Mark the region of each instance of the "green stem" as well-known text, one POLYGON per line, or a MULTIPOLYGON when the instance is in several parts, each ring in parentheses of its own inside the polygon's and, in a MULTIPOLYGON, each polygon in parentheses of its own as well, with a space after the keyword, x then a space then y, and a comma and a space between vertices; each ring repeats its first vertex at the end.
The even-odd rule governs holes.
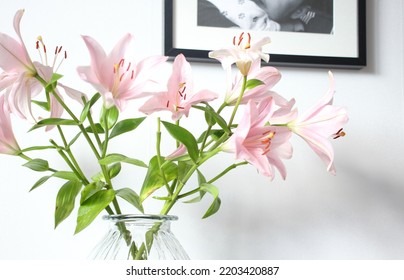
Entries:
MULTIPOLYGON (((54 88, 53 87, 50 91, 55 98, 58 102, 69 115, 77 124, 80 130, 83 134, 97 159, 98 161, 100 158, 100 156, 91 139, 83 125, 81 124, 79 120, 70 109, 64 102, 56 92, 54 88)), ((36 73, 35 77, 43 86, 45 89, 47 86, 47 82, 43 79, 37 74, 36 73)))
MULTIPOLYGON (((200 148, 199 153, 201 157, 202 157, 204 150, 209 144, 213 142, 213 141, 208 142, 208 144, 207 145, 207 140, 209 136, 211 130, 213 126, 214 125, 209 124, 203 139, 200 148)), ((220 107, 216 113, 219 114, 220 114, 223 109, 228 105, 225 101, 220 107)), ((207 109, 200 106, 195 105, 191 107, 204 111, 207 109)), ((206 106, 208 106, 207 102, 206 104, 205 102, 206 106)))
POLYGON ((109 135, 108 118, 108 110, 106 110, 105 114, 103 114, 105 129, 105 136, 104 141, 102 147, 102 156, 100 157, 104 158, 106 156, 109 142, 109 135))
POLYGON ((53 146, 37 146, 33 147, 30 147, 20 150, 21 153, 25 152, 34 151, 49 149, 55 149, 55 147, 53 146))
MULTIPOLYGON (((180 120, 179 119, 174 123, 178 126, 180 125, 180 120)), ((177 149, 180 145, 180 143, 177 139, 176 144, 177 149)))
POLYGON ((89 111, 87 116, 90 126, 91 127, 95 138, 97 143, 100 150, 102 149, 102 143, 98 133, 95 126, 92 116, 90 111, 89 111))
MULTIPOLYGON (((57 93, 56 94, 55 88, 51 87, 50 91, 58 102, 70 116, 77 124, 77 125, 85 138, 98 161, 101 159, 100 155, 93 142, 86 130, 79 120, 70 109, 64 102, 57 93)), ((105 165, 100 165, 103 173, 106 180, 107 186, 107 188, 112 189, 112 185, 109 176, 108 171, 105 165)), ((48 83, 37 74, 36 73, 35 77, 43 86, 45 89, 48 85, 48 83)), ((114 198, 113 203, 114 206, 116 210, 117 214, 121 214, 120 208, 116 198, 114 198)), ((72 169, 74 173, 74 171, 76 169, 72 169)))
POLYGON ((200 187, 196 188, 192 190, 182 194, 177 197, 178 200, 186 197, 196 193, 200 191, 200 187))
MULTIPOLYGON (((219 174, 207 182, 209 184, 210 184, 222 177, 230 171, 242 165, 248 164, 249 163, 245 161, 236 164, 232 164, 232 165, 228 167, 223 171, 219 174)), ((188 192, 178 195, 177 199, 181 199, 194 194, 200 191, 200 187, 198 187, 188 192)))
POLYGON ((162 167, 161 156, 161 151, 160 147, 161 143, 161 123, 160 118, 157 118, 157 123, 156 142, 157 161, 159 167, 160 173, 164 182, 164 184, 170 196, 171 194, 172 196, 172 191, 170 186, 169 185, 165 175, 164 170, 162 167))
POLYGON ((164 205, 160 213, 162 215, 166 215, 171 209, 177 201, 180 194, 182 190, 186 183, 197 169, 205 162, 222 150, 219 148, 208 153, 196 163, 193 164, 193 165, 188 171, 182 180, 178 181, 178 183, 177 187, 171 197, 164 205))
MULTIPOLYGON (((106 112, 103 117, 104 117, 105 131, 105 137, 104 142, 102 146, 102 159, 106 156, 108 148, 109 140, 109 136, 108 117, 108 112, 106 112)), ((114 190, 113 186, 108 170, 106 166, 101 164, 101 168, 107 185, 106 188, 114 190)), ((114 206, 115 210, 117 214, 121 214, 121 210, 118 202, 116 198, 115 196, 112 202, 114 206)))
POLYGON ((199 153, 201 157, 203 154, 203 152, 206 146, 206 141, 207 143, 208 136, 210 133, 212 126, 213 125, 209 125, 201 145, 199 153))
POLYGON ((59 154, 63 159, 69 167, 77 177, 77 178, 81 178, 80 179, 84 185, 87 185, 89 183, 87 179, 80 174, 81 173, 77 171, 74 165, 66 155, 63 151, 62 147, 59 147, 55 141, 51 139, 50 141, 54 146, 59 154))
POLYGON ((248 164, 248 162, 246 161, 238 163, 234 164, 233 164, 228 167, 216 176, 207 182, 208 183, 210 184, 214 182, 225 175, 226 174, 230 171, 238 167, 239 166, 248 164))
POLYGON ((83 182, 86 186, 89 182, 86 177, 80 166, 75 158, 75 157, 71 151, 71 150, 67 142, 64 134, 63 131, 60 126, 56 126, 58 130, 64 145, 66 151, 71 163, 82 179, 83 182))
POLYGON ((243 97, 246 87, 247 80, 247 76, 243 76, 243 81, 241 89, 241 91, 237 100, 231 116, 228 126, 230 129, 232 124, 237 111, 243 97))

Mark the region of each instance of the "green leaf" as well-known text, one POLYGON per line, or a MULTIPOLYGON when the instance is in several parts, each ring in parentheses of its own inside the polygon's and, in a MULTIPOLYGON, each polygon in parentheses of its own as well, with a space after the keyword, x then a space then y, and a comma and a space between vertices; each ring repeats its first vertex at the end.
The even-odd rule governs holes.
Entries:
POLYGON ((70 215, 74 208, 75 200, 81 188, 81 181, 69 181, 63 185, 60 189, 57 195, 56 201, 55 214, 55 228, 64 220, 70 215))
POLYGON ((48 92, 52 91, 56 86, 58 80, 64 76, 62 75, 57 73, 53 73, 53 74, 50 80, 45 87, 45 91, 48 92))
POLYGON ((193 135, 187 130, 184 128, 178 125, 163 121, 162 122, 163 124, 167 130, 173 137, 184 145, 187 149, 188 153, 193 161, 197 162, 199 154, 197 142, 193 135))
POLYGON ((78 181, 78 179, 75 173, 66 171, 58 171, 50 175, 41 177, 31 188, 29 191, 31 192, 33 190, 37 188, 43 184, 49 179, 53 177, 55 177, 71 181, 78 181))
POLYGON ((88 102, 86 102, 84 107, 81 113, 80 118, 80 122, 83 123, 87 117, 89 112, 91 108, 101 96, 100 93, 96 93, 88 102))
MULTIPOLYGON (((105 133, 105 131, 103 127, 102 128, 101 124, 97 123, 95 125, 94 123, 95 131, 96 133, 101 134, 105 133)), ((94 133, 94 131, 92 127, 90 126, 85 128, 86 132, 93 133, 94 133)))
MULTIPOLYGON (((221 129, 211 129, 208 135, 211 136, 213 140, 217 140, 221 138, 225 132, 221 129)), ((197 140, 198 143, 201 143, 205 137, 205 135, 209 132, 205 131, 199 136, 199 138, 197 140)))
POLYGON ((187 177, 188 171, 194 166, 185 161, 179 161, 178 164, 178 179, 181 180, 185 178, 186 175, 187 177))
POLYGON ((99 163, 103 165, 107 165, 118 162, 122 162, 138 166, 147 168, 147 166, 143 161, 135 159, 130 158, 123 155, 114 153, 115 154, 110 154, 106 156, 106 157, 99 160, 99 163))
POLYGON ((112 130, 110 135, 110 139, 111 139, 119 135, 124 133, 129 132, 135 129, 142 123, 145 118, 146 117, 142 117, 140 118, 126 119, 121 121, 116 124, 112 130))
POLYGON ((57 73, 53 73, 51 78, 47 85, 46 86, 46 87, 57 82, 57 81, 63 77, 63 75, 57 73))
POLYGON ((218 188, 213 185, 205 183, 200 186, 201 191, 207 192, 213 196, 213 201, 212 203, 202 218, 206 218, 214 214, 219 210, 221 203, 221 201, 219 197, 218 198, 219 193, 218 188))
POLYGON ((79 179, 75 173, 70 171, 57 171, 51 176, 63 179, 72 181, 77 180, 79 179))
POLYGON ((73 125, 77 125, 77 124, 74 120, 58 118, 50 118, 46 119, 43 119, 38 122, 28 131, 31 131, 45 126, 54 125, 67 125, 71 126, 73 125))
POLYGON ((210 112, 208 111, 210 110, 205 110, 205 119, 206 123, 210 126, 214 126, 216 123, 215 119, 214 118, 210 112))
POLYGON ((47 111, 50 111, 50 106, 48 102, 40 101, 32 100, 31 102, 37 105, 43 109, 47 111))
POLYGON ((205 118, 208 124, 208 125, 212 125, 216 122, 226 133, 231 133, 231 131, 228 127, 226 122, 221 115, 216 112, 208 103, 203 103, 206 105, 205 107, 201 106, 192 106, 195 108, 205 111, 205 118))
POLYGON ((30 192, 35 189, 42 185, 43 184, 50 178, 53 176, 44 176, 42 177, 33 185, 29 191, 30 192))
POLYGON ((264 85, 264 82, 258 79, 251 79, 247 81, 246 85, 246 89, 249 90, 261 85, 264 85))
POLYGON ((121 169, 121 165, 118 161, 118 163, 116 163, 108 167, 109 176, 111 179, 115 177, 120 173, 121 169))
POLYGON ((33 159, 24 164, 23 166, 30 168, 32 170, 36 171, 41 172, 49 170, 49 165, 47 161, 42 159, 33 159))
POLYGON ((129 188, 124 188, 115 191, 115 195, 120 197, 122 198, 131 204, 135 207, 142 213, 144 213, 144 210, 142 204, 141 204, 139 195, 133 190, 129 188))
POLYGON ((80 136, 82 133, 83 132, 78 132, 80 133, 77 133, 75 137, 73 137, 71 141, 68 143, 68 147, 71 147, 76 141, 80 136))
MULTIPOLYGON (((200 188, 199 195, 196 197, 192 199, 183 202, 186 203, 195 203, 200 202, 206 193, 206 191, 200 188)), ((200 186, 206 183, 206 179, 204 175, 198 170, 197 169, 198 181, 199 186, 200 186)))
POLYGON ((85 186, 81 192, 80 204, 83 204, 85 200, 86 200, 99 191, 103 189, 102 188, 106 185, 102 182, 98 181, 99 182, 93 182, 85 186))
MULTIPOLYGON (((154 156, 150 161, 146 175, 140 193, 140 201, 141 203, 149 196, 155 191, 164 185, 164 180, 161 174, 161 171, 158 162, 157 156, 154 156)), ((162 171, 164 172, 167 182, 174 180, 177 176, 178 171, 177 170, 177 165, 169 161, 165 162, 161 156, 162 167, 162 171)))
POLYGON ((103 171, 99 172, 91 177, 92 180, 96 182, 103 181, 105 182, 105 178, 103 172, 101 172, 103 171))
POLYGON ((100 123, 101 125, 104 129, 107 128, 109 129, 114 126, 118 119, 119 115, 119 111, 116 106, 113 106, 113 107, 106 109, 104 106, 100 117, 100 123), (106 118, 107 123, 107 127, 105 123, 105 118, 106 118))
POLYGON ((103 210, 112 202, 115 197, 115 192, 111 189, 107 190, 101 190, 94 194, 82 203, 80 207, 78 212, 77 223, 75 231, 75 235, 81 231, 91 224, 94 220, 100 213, 103 210))
POLYGON ((198 180, 198 184, 201 185, 206 183, 207 182, 205 177, 202 172, 201 173, 198 169, 197 172, 198 177, 197 175, 198 180))
POLYGON ((208 113, 226 133, 231 133, 231 130, 228 128, 227 123, 220 114, 217 113, 210 105, 206 104, 206 113, 208 113))

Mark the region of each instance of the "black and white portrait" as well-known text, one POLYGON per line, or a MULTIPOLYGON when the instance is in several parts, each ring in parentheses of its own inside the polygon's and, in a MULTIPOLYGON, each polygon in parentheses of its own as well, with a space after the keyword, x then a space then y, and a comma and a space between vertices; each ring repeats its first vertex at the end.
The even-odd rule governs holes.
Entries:
POLYGON ((267 31, 278 31, 299 32, 318 33, 329 34, 333 33, 333 8, 334 0, 198 0, 198 16, 197 21, 198 26, 228 28, 238 28, 250 30, 267 31))

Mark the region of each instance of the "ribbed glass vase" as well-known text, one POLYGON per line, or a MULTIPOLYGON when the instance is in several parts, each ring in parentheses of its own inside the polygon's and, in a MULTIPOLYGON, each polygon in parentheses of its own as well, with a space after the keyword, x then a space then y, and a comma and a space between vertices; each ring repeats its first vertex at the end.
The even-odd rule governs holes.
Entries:
POLYGON ((102 218, 110 224, 108 232, 94 250, 90 256, 91 259, 117 260, 184 260, 189 259, 187 254, 170 229, 171 222, 179 219, 175 216, 165 215, 109 215, 102 218))

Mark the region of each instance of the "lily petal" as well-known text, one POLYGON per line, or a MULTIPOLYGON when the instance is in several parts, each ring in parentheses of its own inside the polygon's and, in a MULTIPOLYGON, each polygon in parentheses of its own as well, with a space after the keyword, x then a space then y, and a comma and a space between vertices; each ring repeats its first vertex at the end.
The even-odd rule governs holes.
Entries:
POLYGON ((6 103, 5 102, 5 96, 1 94, 0 99, 0 153, 6 154, 15 155, 20 151, 20 149, 14 135, 12 128, 10 117, 10 112, 6 103))
POLYGON ((345 108, 333 105, 332 103, 335 91, 334 81, 332 73, 330 71, 329 74, 330 85, 326 94, 311 108, 304 114, 288 124, 288 127, 296 134, 303 138, 313 150, 321 159, 327 165, 327 169, 330 173, 335 174, 334 157, 334 153, 333 148, 329 140, 338 131, 348 122, 348 116, 345 108))

